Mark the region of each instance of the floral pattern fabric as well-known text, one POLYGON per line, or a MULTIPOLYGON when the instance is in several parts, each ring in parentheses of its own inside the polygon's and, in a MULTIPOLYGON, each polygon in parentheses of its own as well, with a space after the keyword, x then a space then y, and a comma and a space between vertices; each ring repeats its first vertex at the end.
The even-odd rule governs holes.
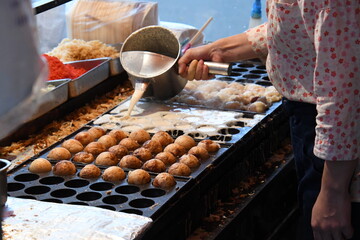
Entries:
MULTIPOLYGON (((316 120, 317 124, 314 153, 317 157, 327 160, 338 161, 360 159, 360 44, 360 0, 268 0, 266 9, 268 22, 247 31, 248 39, 254 50, 263 61, 266 57, 266 63, 269 76, 273 84, 282 95, 291 100, 316 104, 318 113, 316 120)), ((360 187, 357 187, 357 198, 360 202, 360 187)), ((360 180, 356 173, 354 179, 360 180)))

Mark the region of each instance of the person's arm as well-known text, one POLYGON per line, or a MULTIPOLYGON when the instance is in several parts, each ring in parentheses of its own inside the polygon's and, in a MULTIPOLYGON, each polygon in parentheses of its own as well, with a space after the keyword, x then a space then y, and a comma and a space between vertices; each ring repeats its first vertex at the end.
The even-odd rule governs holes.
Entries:
MULTIPOLYGON (((314 15, 315 27, 313 31, 316 56, 314 63, 314 92, 316 97, 317 113, 316 122, 317 122, 314 154, 321 159, 326 159, 320 193, 313 208, 312 223, 315 240, 332 239, 344 239, 340 236, 348 237, 352 235, 351 217, 351 201, 349 193, 349 186, 351 177, 354 172, 359 156, 360 122, 356 119, 360 119, 360 98, 359 93, 360 85, 359 62, 358 57, 359 47, 358 40, 360 28, 356 11, 358 3, 350 0, 347 5, 339 5, 331 1, 320 1, 325 5, 314 15), (347 12, 339 17, 339 12, 347 12)), ((305 21, 305 24, 310 23, 310 21, 305 21)))
MULTIPOLYGON (((182 57, 178 60, 179 68, 179 74, 184 77, 190 80, 196 79, 200 80, 201 79, 208 79, 213 76, 208 74, 208 68, 203 61, 222 62, 229 62, 239 61, 247 59, 256 58, 259 56, 257 52, 254 49, 253 43, 248 40, 249 36, 249 32, 244 32, 236 35, 220 39, 214 42, 201 46, 193 48, 188 49, 182 57)), ((264 25, 261 26, 262 31, 252 31, 255 33, 261 33, 266 34, 264 25)), ((265 36, 262 38, 265 39, 265 36)))

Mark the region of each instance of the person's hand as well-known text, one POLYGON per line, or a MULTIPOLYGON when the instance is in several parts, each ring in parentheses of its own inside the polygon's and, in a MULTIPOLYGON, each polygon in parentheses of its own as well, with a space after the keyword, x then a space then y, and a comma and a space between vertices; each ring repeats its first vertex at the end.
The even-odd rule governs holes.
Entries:
POLYGON ((346 161, 325 161, 321 185, 321 189, 313 208, 312 213, 311 225, 313 230, 314 240, 341 240, 350 239, 353 234, 353 229, 351 223, 351 203, 349 191, 349 186, 352 176, 357 165, 357 160, 346 161))
POLYGON ((189 80, 206 80, 214 77, 213 75, 209 75, 209 70, 203 61, 207 61, 223 63, 228 63, 247 59, 256 58, 257 54, 253 50, 249 41, 248 41, 246 33, 241 33, 236 35, 235 35, 217 40, 217 41, 198 47, 188 49, 183 56, 179 59, 178 63, 179 69, 178 73, 183 77, 189 80))
POLYGON ((209 46, 205 45, 204 46, 200 46, 195 48, 188 49, 183 56, 179 59, 178 63, 179 67, 179 75, 189 80, 206 80, 211 78, 214 76, 209 74, 209 70, 207 66, 204 64, 204 60, 211 60, 210 51, 210 50, 209 46))
POLYGON ((349 194, 345 194, 329 193, 320 192, 312 211, 312 218, 311 223, 315 240, 339 240, 350 239, 353 234, 353 229, 351 223, 351 203, 349 194))

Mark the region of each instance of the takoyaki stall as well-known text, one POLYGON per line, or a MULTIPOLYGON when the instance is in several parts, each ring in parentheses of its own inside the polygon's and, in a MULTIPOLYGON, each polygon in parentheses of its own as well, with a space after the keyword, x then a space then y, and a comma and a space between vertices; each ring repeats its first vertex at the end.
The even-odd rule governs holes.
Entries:
MULTIPOLYGON (((1 173, 2 239, 234 239, 276 239, 289 218, 296 212, 296 179, 289 137, 288 119, 282 107, 281 96, 272 85, 268 78, 265 65, 257 59, 214 66, 214 79, 185 81, 174 70, 184 44, 184 32, 191 38, 199 31, 193 28, 181 30, 162 25, 150 13, 157 15, 157 6, 153 3, 129 5, 123 12, 146 10, 147 18, 137 28, 114 39, 109 29, 126 26, 124 22, 105 24, 108 14, 101 14, 100 8, 114 1, 84 1, 74 3, 67 20, 69 37, 62 39, 51 49, 41 54, 48 71, 41 87, 32 101, 23 103, 22 110, 36 104, 35 110, 26 114, 24 121, 11 131, 3 131, 0 142, 1 173), (84 12, 88 19, 107 26, 93 31, 84 31, 89 24, 81 24, 81 17, 84 12)), ((39 16, 68 1, 50 1, 32 7, 39 16)))

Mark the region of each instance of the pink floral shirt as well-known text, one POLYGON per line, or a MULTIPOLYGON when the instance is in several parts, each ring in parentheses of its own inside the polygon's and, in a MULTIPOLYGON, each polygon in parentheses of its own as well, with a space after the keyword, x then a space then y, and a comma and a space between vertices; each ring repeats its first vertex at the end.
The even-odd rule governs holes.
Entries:
MULTIPOLYGON (((262 25, 247 31, 248 40, 261 59, 266 61, 269 77, 278 91, 290 100, 306 102, 316 104, 318 113, 316 120, 317 124, 314 154, 320 158, 327 160, 349 160, 360 159, 360 0, 267 0, 267 14, 268 22, 262 25)), ((360 201, 360 175, 355 175, 357 181, 357 200, 360 201)))

